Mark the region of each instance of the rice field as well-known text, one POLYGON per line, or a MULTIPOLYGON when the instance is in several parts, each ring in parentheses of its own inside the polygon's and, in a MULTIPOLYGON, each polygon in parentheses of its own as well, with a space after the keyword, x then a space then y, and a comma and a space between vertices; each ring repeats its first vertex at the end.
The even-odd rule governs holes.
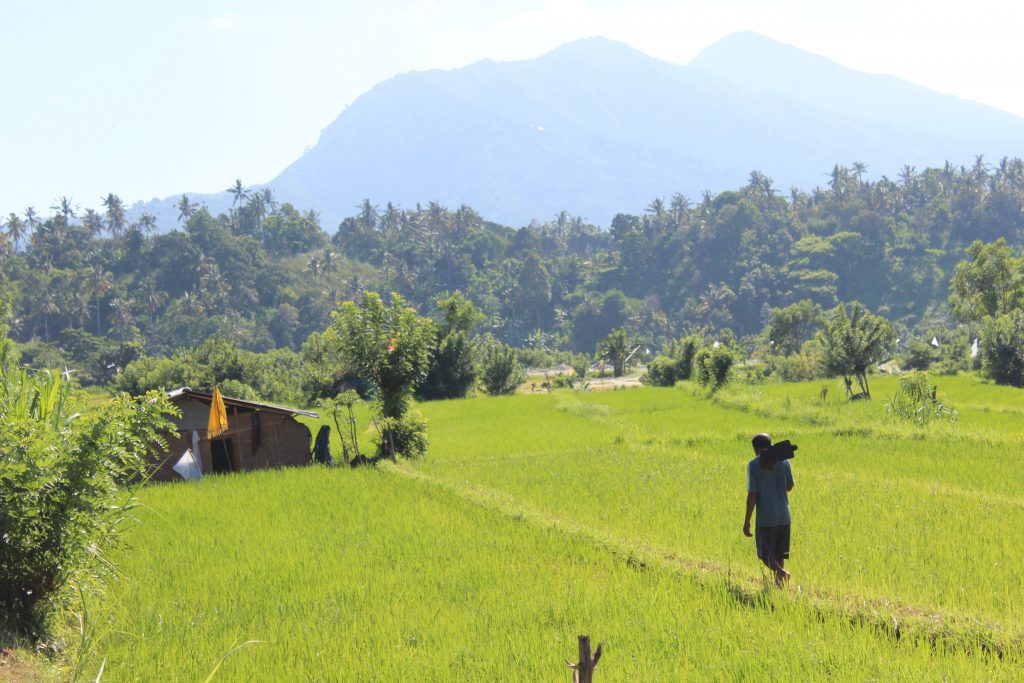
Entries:
POLYGON ((887 419, 884 399, 896 390, 892 380, 873 380, 874 402, 845 403, 835 382, 821 398, 821 383, 729 387, 711 399, 693 387, 523 395, 423 404, 430 426, 431 452, 421 461, 369 470, 292 469, 149 487, 129 547, 117 559, 121 577, 89 612, 85 677, 107 681, 300 680, 571 680, 563 660, 575 658, 576 634, 587 633, 606 650, 594 680, 1019 680, 1024 672, 1024 554, 1018 536, 1024 525, 1021 392, 961 378, 937 378, 939 396, 960 411, 956 422, 919 427, 887 419), (783 590, 772 588, 741 531, 750 435, 760 430, 800 444, 794 464, 792 582, 783 590))

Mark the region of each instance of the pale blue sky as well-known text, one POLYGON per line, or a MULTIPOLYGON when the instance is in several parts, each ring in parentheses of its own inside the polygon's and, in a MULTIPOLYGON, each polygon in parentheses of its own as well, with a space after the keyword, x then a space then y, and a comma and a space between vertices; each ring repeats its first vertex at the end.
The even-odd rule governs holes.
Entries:
POLYGON ((704 47, 733 31, 753 30, 863 71, 887 73, 1024 116, 1024 43, 1019 34, 1024 18, 1024 4, 991 0, 957 1, 698 0, 694 1, 531 0, 505 3, 468 0, 284 1, 0 0, 0 83, 4 102, 0 130, 0 216, 32 206, 45 215, 58 196, 68 195, 81 207, 98 207, 100 195, 115 191, 127 202, 180 193, 222 191, 238 177, 249 185, 268 181, 304 151, 345 106, 380 80, 411 70, 458 67, 485 58, 508 60, 532 58, 576 38, 602 34, 669 62, 684 64, 704 47))

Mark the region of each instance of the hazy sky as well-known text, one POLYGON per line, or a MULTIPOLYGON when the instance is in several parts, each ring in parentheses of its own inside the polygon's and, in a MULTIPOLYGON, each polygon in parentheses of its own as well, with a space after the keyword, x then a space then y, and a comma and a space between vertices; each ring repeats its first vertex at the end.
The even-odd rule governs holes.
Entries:
POLYGON ((599 34, 624 42, 650 55, 681 65, 724 34, 751 29, 859 70, 886 73, 1024 116, 1024 39, 1024 3, 988 0, 846 0, 679 0, 527 0, 516 2, 465 0, 295 0, 271 2, 256 0, 65 0, 0 0, 0 82, 3 101, 0 131, 0 216, 32 206, 45 215, 58 196, 68 195, 81 207, 99 207, 100 196, 115 191, 127 202, 180 193, 221 191, 240 178, 249 185, 268 181, 302 153, 347 104, 381 80, 406 71, 463 66, 483 58, 510 60, 533 58, 573 39, 599 34))

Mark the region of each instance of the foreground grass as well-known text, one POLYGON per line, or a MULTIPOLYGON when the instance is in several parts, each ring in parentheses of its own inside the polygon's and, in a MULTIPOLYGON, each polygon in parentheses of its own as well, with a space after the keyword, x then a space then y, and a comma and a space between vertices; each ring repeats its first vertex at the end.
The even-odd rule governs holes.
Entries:
POLYGON ((897 639, 889 632, 811 609, 786 593, 739 586, 725 577, 643 562, 611 551, 593 538, 490 509, 420 478, 387 468, 381 471, 293 470, 205 480, 202 484, 153 487, 145 495, 152 512, 132 536, 135 548, 121 559, 122 580, 113 588, 105 613, 93 626, 97 638, 93 660, 105 658, 104 680, 204 680, 225 653, 252 640, 222 661, 217 680, 549 680, 567 676, 562 659, 574 656, 576 633, 589 633, 606 645, 601 680, 701 680, 949 678, 959 680, 1012 679, 1011 663, 968 648, 947 654, 927 640, 897 639))
POLYGON ((1019 394, 967 378, 940 379, 940 395, 960 411, 958 423, 921 428, 891 422, 884 416, 884 398, 896 389, 893 381, 874 381, 875 403, 847 404, 834 384, 824 402, 818 384, 730 388, 709 399, 691 387, 586 393, 570 392, 425 404, 432 434, 430 455, 417 463, 368 471, 305 469, 217 478, 144 490, 145 511, 119 564, 122 577, 88 627, 92 673, 105 661, 104 680, 203 680, 219 665, 217 680, 388 680, 412 676, 427 680, 545 680, 566 676, 561 660, 574 656, 576 633, 589 633, 607 646, 601 680, 678 679, 1016 680, 1022 669, 1022 551, 1014 537, 1024 521, 1019 394), (765 590, 751 542, 740 534, 750 435, 763 429, 801 444, 795 461, 793 584, 785 591, 765 590))

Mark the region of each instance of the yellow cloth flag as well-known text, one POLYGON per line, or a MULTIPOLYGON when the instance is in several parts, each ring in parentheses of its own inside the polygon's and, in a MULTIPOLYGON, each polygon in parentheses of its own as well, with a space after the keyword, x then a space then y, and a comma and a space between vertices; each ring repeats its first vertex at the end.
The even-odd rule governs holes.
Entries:
POLYGON ((228 428, 228 422, 226 408, 222 397, 218 387, 214 387, 208 425, 208 438, 213 438, 225 432, 228 428))

